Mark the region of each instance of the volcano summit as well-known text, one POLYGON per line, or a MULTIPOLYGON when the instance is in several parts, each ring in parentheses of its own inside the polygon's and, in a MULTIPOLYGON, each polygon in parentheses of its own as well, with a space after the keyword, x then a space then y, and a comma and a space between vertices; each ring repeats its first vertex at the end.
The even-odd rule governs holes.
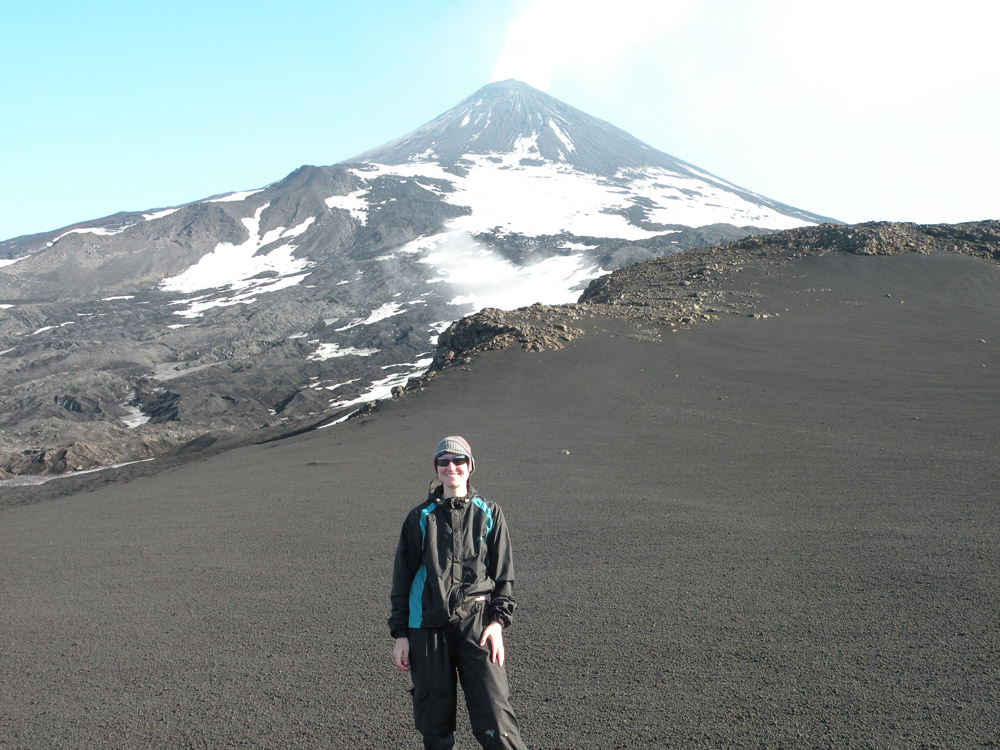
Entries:
POLYGON ((791 208, 746 191, 647 145, 606 122, 590 116, 520 82, 509 81, 487 85, 449 111, 411 133, 350 161, 383 165, 381 172, 400 175, 435 175, 450 181, 456 194, 451 202, 471 207, 470 219, 453 223, 472 232, 504 231, 532 235, 574 235, 637 240, 717 223, 778 230, 829 220, 791 208))

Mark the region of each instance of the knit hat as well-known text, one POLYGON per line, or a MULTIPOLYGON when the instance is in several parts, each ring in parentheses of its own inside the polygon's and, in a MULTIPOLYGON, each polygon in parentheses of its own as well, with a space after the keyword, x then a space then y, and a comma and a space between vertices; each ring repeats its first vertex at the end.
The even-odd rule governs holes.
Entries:
POLYGON ((440 441, 434 455, 435 459, 444 454, 449 453, 464 455, 469 456, 469 461, 470 475, 475 469, 475 462, 468 442, 462 436, 449 436, 440 441))

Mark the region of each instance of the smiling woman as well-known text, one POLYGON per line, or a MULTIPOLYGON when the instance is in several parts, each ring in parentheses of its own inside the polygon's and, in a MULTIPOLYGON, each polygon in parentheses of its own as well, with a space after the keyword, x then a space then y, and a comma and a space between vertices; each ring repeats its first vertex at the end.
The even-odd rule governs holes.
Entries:
POLYGON ((501 507, 483 498, 468 482, 476 464, 469 443, 461 436, 449 436, 439 442, 432 462, 437 477, 426 500, 409 513, 403 525, 395 559, 391 599, 390 633, 395 639, 393 658, 398 669, 411 673, 415 726, 423 737, 424 748, 453 748, 455 739, 457 681, 461 680, 473 733, 484 747, 518 750, 525 748, 510 701, 510 692, 504 665, 503 628, 510 625, 514 609, 512 553, 501 507), (454 559, 462 560, 456 576, 454 559))

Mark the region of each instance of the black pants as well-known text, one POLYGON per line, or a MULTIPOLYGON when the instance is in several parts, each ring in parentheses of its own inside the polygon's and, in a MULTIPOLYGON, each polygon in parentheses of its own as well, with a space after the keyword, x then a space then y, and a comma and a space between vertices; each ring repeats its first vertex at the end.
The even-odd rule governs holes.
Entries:
POLYGON ((410 658, 415 724, 424 739, 425 750, 446 750, 454 747, 455 737, 457 688, 456 675, 462 686, 474 735, 484 749, 527 750, 520 737, 518 723, 509 702, 509 686, 504 668, 490 662, 488 646, 478 646, 484 626, 484 602, 478 601, 472 604, 471 611, 457 622, 440 629, 409 629, 410 658))

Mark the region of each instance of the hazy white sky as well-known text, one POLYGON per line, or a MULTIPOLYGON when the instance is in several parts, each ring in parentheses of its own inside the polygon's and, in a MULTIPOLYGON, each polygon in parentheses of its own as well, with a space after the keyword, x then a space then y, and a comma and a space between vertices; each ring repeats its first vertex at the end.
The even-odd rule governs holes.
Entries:
POLYGON ((1000 71, 995 52, 1000 5, 973 0, 942 3, 887 0, 617 0, 610 2, 538 0, 492 3, 475 0, 332 2, 289 0, 279 6, 254 0, 178 1, 166 7, 117 1, 73 4, 41 0, 6 9, 0 29, 0 239, 44 231, 124 210, 147 210, 268 184, 304 164, 333 164, 412 130, 494 79, 514 77, 626 130, 650 145, 770 198, 845 221, 892 220, 931 223, 1000 218, 1000 71))

